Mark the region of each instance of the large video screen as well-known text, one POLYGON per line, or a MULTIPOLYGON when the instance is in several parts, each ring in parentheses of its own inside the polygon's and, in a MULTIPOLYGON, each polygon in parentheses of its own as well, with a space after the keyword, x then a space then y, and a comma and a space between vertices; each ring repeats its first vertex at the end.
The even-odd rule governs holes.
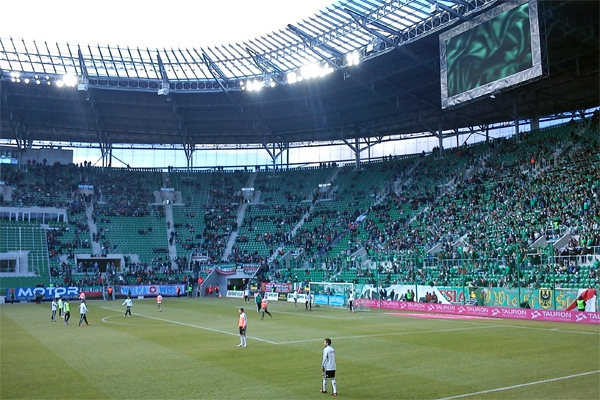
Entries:
POLYGON ((440 46, 441 96, 442 108, 450 108, 503 90, 510 87, 536 78, 542 75, 542 69, 537 0, 517 0, 502 3, 490 10, 440 35, 440 46))

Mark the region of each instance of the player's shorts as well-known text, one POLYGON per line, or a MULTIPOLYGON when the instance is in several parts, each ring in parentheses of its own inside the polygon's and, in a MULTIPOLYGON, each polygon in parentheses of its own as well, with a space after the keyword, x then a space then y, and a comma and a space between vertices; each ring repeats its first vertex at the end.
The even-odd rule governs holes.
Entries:
POLYGON ((335 370, 326 370, 324 374, 324 377, 327 378, 335 378, 335 370))
POLYGON ((239 327, 239 334, 241 335, 245 335, 246 333, 246 327, 239 327))

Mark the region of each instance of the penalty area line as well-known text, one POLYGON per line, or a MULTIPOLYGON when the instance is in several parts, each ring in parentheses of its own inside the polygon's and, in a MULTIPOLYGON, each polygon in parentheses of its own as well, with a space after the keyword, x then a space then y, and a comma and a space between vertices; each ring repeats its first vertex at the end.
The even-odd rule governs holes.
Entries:
MULTIPOLYGON (((170 320, 136 313, 135 315, 142 317, 159 321, 166 322, 183 326, 195 328, 234 336, 239 336, 239 334, 207 327, 205 327, 198 325, 190 324, 182 322, 170 320)), ((259 341, 271 344, 279 344, 276 342, 270 341, 268 340, 250 336, 248 338, 259 341)), ((114 309, 106 307, 102 307, 112 311, 119 311, 114 309)))
POLYGON ((560 377, 537 381, 521 384, 516 385, 481 391, 459 395, 441 398, 440 400, 447 400, 468 397, 508 390, 511 390, 517 388, 531 386, 546 383, 558 381, 568 379, 600 373, 600 369, 595 371, 592 371, 576 374, 560 377))

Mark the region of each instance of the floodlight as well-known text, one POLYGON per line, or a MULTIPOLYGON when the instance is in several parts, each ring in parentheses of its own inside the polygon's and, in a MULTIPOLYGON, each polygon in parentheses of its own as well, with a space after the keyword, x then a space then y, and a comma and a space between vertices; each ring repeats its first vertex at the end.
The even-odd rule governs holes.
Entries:
POLYGON ((64 75, 63 77, 63 81, 66 86, 71 87, 75 87, 77 84, 77 76, 68 75, 64 75))
POLYGON ((40 85, 39 84, 42 82, 38 79, 36 79, 36 84, 40 85))
POLYGON ((262 89, 263 85, 263 84, 259 79, 252 81, 247 81, 247 86, 248 90, 253 91, 258 91, 262 89))
POLYGON ((298 77, 296 73, 297 72, 291 72, 287 74, 287 80, 288 84, 293 84, 297 82, 298 82, 298 77))
POLYGON ((30 79, 29 78, 25 78, 24 82, 25 84, 29 84, 30 83, 30 79))
POLYGON ((319 77, 323 77, 333 72, 333 68, 328 64, 327 63, 325 64, 320 66, 319 75, 319 77))
POLYGON ((360 55, 359 53, 355 51, 346 55, 346 62, 348 66, 351 66, 356 65, 360 63, 360 55))
POLYGON ((170 86, 168 83, 164 82, 162 82, 158 91, 158 95, 162 95, 166 96, 169 94, 170 90, 170 86))
POLYGON ((319 65, 317 64, 311 64, 303 66, 300 69, 300 74, 301 74, 303 78, 309 79, 319 75, 319 65))
POLYGON ((55 82, 55 83, 57 87, 61 88, 66 84, 62 81, 64 80, 60 80, 60 79, 55 82))

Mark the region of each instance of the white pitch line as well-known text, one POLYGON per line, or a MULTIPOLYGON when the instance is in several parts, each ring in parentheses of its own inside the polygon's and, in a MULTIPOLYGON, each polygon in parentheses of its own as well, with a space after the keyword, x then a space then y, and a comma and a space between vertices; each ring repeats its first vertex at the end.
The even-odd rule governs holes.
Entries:
POLYGON ((496 392, 508 390, 540 384, 552 382, 584 376, 594 374, 600 373, 600 369, 595 371, 592 371, 560 377, 537 381, 521 384, 516 385, 481 391, 470 393, 454 396, 442 398, 439 400, 448 400, 467 397, 496 392))
MULTIPOLYGON (((420 331, 404 332, 398 332, 377 334, 359 335, 351 336, 331 337, 336 340, 343 339, 354 339, 367 338, 389 336, 420 334, 432 333, 447 332, 458 331, 482 329, 494 328, 498 326, 489 325, 491 326, 484 326, 468 328, 458 328, 435 330, 420 331)), ((290 344, 307 342, 316 341, 321 341, 324 339, 304 339, 306 340, 289 341, 276 343, 279 344, 290 344)))
MULTIPOLYGON (((121 315, 111 315, 102 318, 102 322, 109 324, 119 325, 124 326, 139 326, 139 324, 122 322, 124 321, 128 321, 130 319, 121 320, 121 322, 113 322, 108 320, 119 316, 121 315)), ((143 325, 146 326, 163 326, 163 324, 156 323, 158 324, 148 325, 143 325)), ((138 315, 134 313, 133 313, 132 315, 138 315)))
POLYGON ((371 318, 374 316, 370 316, 358 317, 359 316, 351 317, 332 317, 320 315, 314 315, 316 314, 308 311, 306 313, 300 312, 298 313, 294 312, 276 311, 278 310, 274 311, 278 314, 284 314, 295 315, 305 317, 321 318, 325 319, 338 320, 350 320, 367 318, 371 318))
MULTIPOLYGON (((171 323, 188 327, 196 328, 210 331, 230 335, 235 336, 239 336, 239 334, 207 327, 175 321, 165 319, 146 315, 136 313, 134 315, 147 318, 165 322, 171 323)), ((271 344, 279 344, 276 342, 270 341, 268 340, 250 336, 248 338, 259 341, 264 342, 271 344)), ((120 311, 107 307, 102 308, 114 311, 120 311)))

